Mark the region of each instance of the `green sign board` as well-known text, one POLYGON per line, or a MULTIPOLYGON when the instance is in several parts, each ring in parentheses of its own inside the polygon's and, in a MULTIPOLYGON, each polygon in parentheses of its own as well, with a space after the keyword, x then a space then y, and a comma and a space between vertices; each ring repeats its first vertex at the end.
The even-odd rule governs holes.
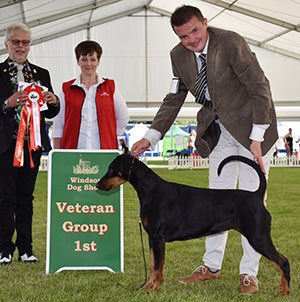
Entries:
POLYGON ((123 190, 122 186, 109 192, 104 192, 96 189, 96 184, 106 172, 109 164, 120 152, 116 150, 53 150, 49 153, 48 166, 48 208, 47 241, 46 274, 66 270, 80 270, 105 269, 113 272, 122 271, 124 267, 123 254, 123 190))

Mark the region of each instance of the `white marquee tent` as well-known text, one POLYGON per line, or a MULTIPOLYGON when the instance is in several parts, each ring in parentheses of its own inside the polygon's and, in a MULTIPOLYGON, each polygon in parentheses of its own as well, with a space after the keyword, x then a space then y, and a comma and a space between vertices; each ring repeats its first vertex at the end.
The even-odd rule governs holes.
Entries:
MULTIPOLYGON (((165 0, 63 0, 0 0, 0 60, 4 60, 7 56, 4 44, 5 29, 9 24, 21 21, 27 23, 33 30, 33 42, 29 58, 34 63, 45 67, 50 71, 55 91, 59 92, 62 82, 74 78, 79 73, 74 54, 74 48, 80 41, 88 39, 96 40, 103 46, 104 52, 99 70, 100 74, 115 80, 129 107, 131 120, 143 121, 152 119, 164 96, 168 92, 172 75, 169 56, 169 51, 178 43, 178 39, 170 27, 169 18, 173 10, 179 5, 190 4, 199 7, 208 20, 210 25, 236 31, 246 38, 258 58, 270 81, 279 121, 300 121, 300 91, 299 87, 300 69, 300 0, 165 0)), ((199 108, 195 106, 194 99, 190 95, 180 113, 179 118, 193 121, 199 108)))
POLYGON ((138 123, 140 124, 137 124, 132 128, 128 131, 127 132, 128 143, 129 151, 131 148, 134 143, 142 138, 149 128, 145 125, 142 123, 138 123))

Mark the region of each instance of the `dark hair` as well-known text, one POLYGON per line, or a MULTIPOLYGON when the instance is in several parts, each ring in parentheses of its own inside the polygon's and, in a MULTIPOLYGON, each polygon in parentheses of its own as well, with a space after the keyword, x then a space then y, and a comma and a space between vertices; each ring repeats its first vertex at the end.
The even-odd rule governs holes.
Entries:
POLYGON ((197 19, 203 23, 204 22, 204 18, 200 10, 197 8, 193 6, 186 5, 182 5, 182 6, 176 8, 172 15, 170 20, 172 28, 174 28, 174 26, 180 26, 188 22, 191 18, 195 16, 197 19))
POLYGON ((77 61, 78 61, 81 55, 85 56, 89 54, 93 54, 95 51, 97 54, 97 56, 98 60, 99 60, 103 52, 102 48, 97 42, 89 40, 87 40, 80 43, 76 46, 75 51, 77 61))

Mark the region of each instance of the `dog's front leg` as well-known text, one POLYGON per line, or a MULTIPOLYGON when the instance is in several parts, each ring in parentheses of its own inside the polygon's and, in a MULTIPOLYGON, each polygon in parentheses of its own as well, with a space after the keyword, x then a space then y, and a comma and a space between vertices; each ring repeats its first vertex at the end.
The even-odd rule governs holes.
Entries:
POLYGON ((163 282, 164 276, 164 271, 165 249, 165 243, 163 239, 159 238, 150 238, 149 236, 150 256, 150 279, 148 284, 147 284, 142 288, 149 289, 149 291, 158 291, 160 288, 161 283, 163 282))

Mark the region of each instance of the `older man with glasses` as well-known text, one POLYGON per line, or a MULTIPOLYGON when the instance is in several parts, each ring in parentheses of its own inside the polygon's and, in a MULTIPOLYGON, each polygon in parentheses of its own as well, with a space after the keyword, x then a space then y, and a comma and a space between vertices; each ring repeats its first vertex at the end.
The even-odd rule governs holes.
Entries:
POLYGON ((8 58, 0 64, 0 265, 11 263, 15 249, 18 248, 19 256, 18 260, 24 262, 37 262, 32 250, 32 236, 33 194, 42 152, 42 148, 38 146, 32 150, 29 146, 30 131, 35 127, 31 125, 29 129, 24 128, 24 140, 19 152, 23 154, 23 163, 16 165, 14 161, 16 145, 19 141, 18 138, 20 125, 24 119, 21 114, 26 115, 26 111, 23 107, 28 104, 28 93, 24 90, 18 91, 19 82, 35 83, 35 87, 41 86, 47 87, 48 91, 41 93, 41 99, 44 99, 47 105, 44 111, 40 112, 40 123, 36 120, 36 125, 40 124, 40 137, 42 147, 48 152, 51 148, 45 127, 45 118, 52 118, 58 114, 60 108, 58 98, 54 95, 48 70, 32 64, 27 59, 31 42, 31 31, 23 22, 9 26, 6 31, 5 44, 8 54, 8 58), (15 230, 17 234, 15 242, 12 240, 15 230))

